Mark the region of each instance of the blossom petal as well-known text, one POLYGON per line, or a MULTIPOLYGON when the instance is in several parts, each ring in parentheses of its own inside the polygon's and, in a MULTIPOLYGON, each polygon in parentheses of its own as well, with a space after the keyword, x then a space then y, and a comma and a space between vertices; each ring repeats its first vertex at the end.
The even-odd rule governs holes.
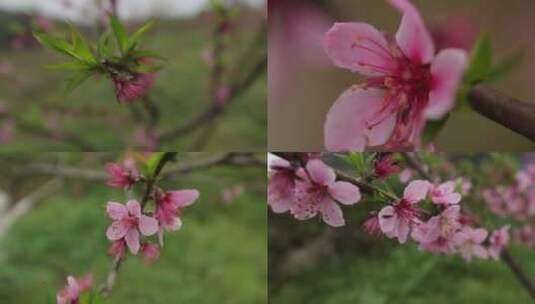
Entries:
POLYGON ((390 3, 400 11, 403 15, 401 23, 396 35, 396 41, 403 52, 408 58, 417 63, 424 64, 430 63, 435 53, 435 47, 432 38, 423 21, 423 20, 415 6, 411 4, 408 0, 389 0, 390 3))
POLYGON ((114 241, 118 240, 124 237, 131 228, 131 224, 127 221, 114 221, 109 227, 106 232, 106 235, 109 240, 114 241))
POLYGON ((392 233, 398 219, 397 215, 396 215, 394 207, 390 206, 385 206, 387 207, 382 208, 378 214, 379 221, 379 225, 383 233, 388 234, 392 233))
POLYGON ((313 181, 322 185, 330 185, 335 181, 336 175, 333 169, 326 165, 325 163, 318 159, 314 159, 307 162, 306 168, 310 176, 313 181))
POLYGON ((422 180, 415 180, 410 182, 404 191, 404 199, 408 201, 409 203, 413 204, 418 202, 424 199, 430 189, 431 185, 428 181, 422 180))
POLYGON ((454 107, 458 88, 467 65, 467 56, 465 51, 457 49, 447 49, 440 52, 433 61, 431 65, 431 72, 433 80, 431 90, 429 94, 429 103, 425 110, 424 115, 429 119, 439 119, 442 117, 454 107))
POLYGON ((488 235, 488 231, 487 230, 482 228, 478 228, 478 229, 473 230, 472 234, 472 238, 475 243, 481 243, 485 240, 488 235))
POLYGON ((183 208, 188 206, 194 203, 198 198, 200 194, 198 190, 194 189, 184 189, 186 190, 181 190, 173 191, 169 192, 170 198, 172 205, 176 208, 183 208))
POLYGON ((353 88, 345 91, 333 105, 327 115, 324 129, 325 137, 325 143, 327 150, 334 152, 363 151, 368 146, 376 146, 385 144, 392 134, 396 123, 396 115, 394 113, 380 117, 385 114, 380 113, 385 97, 385 92, 378 89, 353 89, 353 88))
POLYGON ((142 216, 139 219, 139 224, 138 226, 140 231, 143 235, 148 236, 155 234, 158 230, 159 229, 158 222, 155 218, 144 215, 140 215, 142 216))
POLYGON ((403 244, 407 241, 409 233, 410 228, 409 223, 407 220, 399 219, 396 223, 395 231, 397 235, 398 241, 402 244, 403 244))
POLYGON ((323 202, 321 212, 323 221, 329 225, 333 227, 340 227, 345 225, 345 222, 341 208, 331 199, 327 199, 323 202))
POLYGON ((120 220, 128 216, 128 210, 125 205, 115 202, 108 202, 107 204, 106 211, 109 217, 114 220, 120 220))
POLYGON ((461 200, 461 198, 462 198, 460 194, 456 192, 448 194, 443 198, 444 203, 450 205, 458 204, 461 200))
POLYGON ((132 254, 136 255, 138 252, 140 248, 139 233, 137 229, 130 229, 126 235, 125 238, 126 243, 132 254))
POLYGON ((131 200, 127 202, 126 206, 130 214, 131 215, 137 218, 139 218, 141 215, 141 207, 139 202, 135 200, 131 200))
POLYGON ((335 23, 333 27, 327 32, 323 43, 325 51, 335 65, 356 72, 369 76, 377 76, 386 74, 395 68, 396 64, 391 53, 387 42, 383 34, 371 25, 364 23, 335 23))
POLYGON ((345 205, 351 205, 356 203, 360 201, 361 197, 360 189, 356 186, 348 182, 336 182, 331 186, 329 188, 329 192, 333 197, 335 199, 341 203, 345 205))

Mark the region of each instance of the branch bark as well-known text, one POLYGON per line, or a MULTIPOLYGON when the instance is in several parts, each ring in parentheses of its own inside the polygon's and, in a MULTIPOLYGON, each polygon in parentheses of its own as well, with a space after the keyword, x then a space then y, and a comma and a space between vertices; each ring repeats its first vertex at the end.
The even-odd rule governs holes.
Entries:
POLYGON ((478 84, 469 93, 469 100, 474 110, 489 119, 534 141, 535 141, 535 103, 531 103, 519 100, 506 95, 484 84, 478 84))

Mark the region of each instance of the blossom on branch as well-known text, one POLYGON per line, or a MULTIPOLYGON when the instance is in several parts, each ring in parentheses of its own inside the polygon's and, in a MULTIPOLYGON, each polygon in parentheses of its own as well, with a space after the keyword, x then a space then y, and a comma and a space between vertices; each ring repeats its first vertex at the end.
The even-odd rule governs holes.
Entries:
POLYGON ((88 274, 83 277, 77 278, 70 276, 67 277, 67 284, 56 296, 57 300, 57 304, 78 304, 79 302, 80 295, 86 291, 91 290, 93 282, 93 278, 92 274, 88 274))
POLYGON ((133 159, 128 158, 122 164, 112 163, 106 163, 105 167, 108 177, 106 184, 111 187, 124 188, 129 188, 135 183, 139 180, 140 176, 139 172, 136 167, 133 159))

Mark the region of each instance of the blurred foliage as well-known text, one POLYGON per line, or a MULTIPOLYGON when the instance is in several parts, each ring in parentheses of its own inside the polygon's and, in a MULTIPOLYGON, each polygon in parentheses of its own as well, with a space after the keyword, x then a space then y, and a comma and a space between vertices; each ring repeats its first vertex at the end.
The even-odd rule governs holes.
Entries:
MULTIPOLYGON (((385 200, 368 194, 354 207, 342 206, 347 226, 334 229, 317 220, 297 221, 289 214, 273 214, 270 210, 268 215, 269 227, 269 289, 270 303, 302 303, 313 304, 348 303, 377 304, 404 303, 410 304, 429 303, 529 303, 530 298, 506 265, 500 262, 485 260, 477 260, 467 263, 459 256, 440 256, 420 251, 414 243, 403 245, 389 239, 372 237, 365 233, 361 226, 371 213, 380 209, 385 200)), ((462 177, 468 178, 473 184, 473 189, 480 189, 513 182, 515 172, 528 162, 533 161, 533 154, 484 153, 464 154, 418 153, 419 158, 444 181, 462 177)), ((373 169, 371 159, 375 153, 354 153, 348 155, 330 154, 323 159, 333 166, 354 176, 369 176, 373 169)), ((493 216, 483 202, 477 190, 463 197, 462 203, 478 216, 483 225, 491 230, 506 224, 517 225, 512 219, 493 216)), ((533 250, 514 245, 510 247, 512 253, 525 271, 535 277, 535 263, 533 250)), ((404 187, 397 174, 384 181, 372 181, 375 186, 401 195, 404 187)), ((402 168, 408 167, 400 154, 394 153, 394 158, 402 168)), ((421 178, 414 172, 413 179, 421 178)))
MULTIPOLYGON (((265 175, 261 168, 216 167, 177 177, 175 180, 167 180, 162 184, 166 189, 197 188, 202 192, 199 201, 183 212, 184 227, 179 231, 166 234, 166 241, 159 260, 154 265, 145 265, 140 257, 129 256, 119 273, 116 285, 107 303, 144 303, 265 303, 266 293, 267 252, 266 234, 265 175), (238 184, 245 185, 245 192, 231 203, 223 204, 220 196, 222 189, 238 184), (238 239, 241 245, 236 247, 238 239)), ((77 276, 92 271, 98 285, 102 282, 111 264, 111 258, 106 255, 109 244, 105 237, 105 230, 110 223, 105 213, 105 205, 108 200, 125 201, 124 193, 120 190, 108 188, 102 183, 91 183, 70 179, 58 194, 47 199, 14 225, 5 239, 0 241, 0 303, 43 303, 64 285, 66 276, 72 274, 77 276)), ((95 161, 95 154, 66 154, 67 158, 78 159, 74 163, 94 163, 96 169, 104 167, 100 160, 95 161)), ((179 154, 178 160, 200 156, 179 154)), ((113 155, 107 154, 107 159, 114 159, 113 155)))

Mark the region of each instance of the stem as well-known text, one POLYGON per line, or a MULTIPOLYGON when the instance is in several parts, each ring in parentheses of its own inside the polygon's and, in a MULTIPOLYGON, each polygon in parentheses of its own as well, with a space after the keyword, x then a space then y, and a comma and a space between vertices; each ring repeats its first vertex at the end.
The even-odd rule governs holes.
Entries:
MULTIPOLYGON (((143 210, 147 202, 154 187, 154 184, 158 176, 166 163, 174 158, 177 152, 166 152, 157 165, 153 176, 147 179, 145 193, 141 202, 141 210, 143 210)), ((101 287, 100 292, 101 295, 106 296, 112 291, 114 285, 119 271, 123 261, 125 257, 121 257, 114 260, 110 271, 108 274, 105 285, 101 287)))
POLYGON ((521 284, 529 293, 532 299, 535 299, 535 287, 532 283, 530 279, 514 259, 507 249, 503 249, 501 256, 501 259, 509 268, 521 284))
POLYGON ((510 97, 490 87, 483 84, 478 84, 469 93, 469 100, 474 110, 497 123, 526 137, 535 142, 535 104, 530 103, 510 97))

